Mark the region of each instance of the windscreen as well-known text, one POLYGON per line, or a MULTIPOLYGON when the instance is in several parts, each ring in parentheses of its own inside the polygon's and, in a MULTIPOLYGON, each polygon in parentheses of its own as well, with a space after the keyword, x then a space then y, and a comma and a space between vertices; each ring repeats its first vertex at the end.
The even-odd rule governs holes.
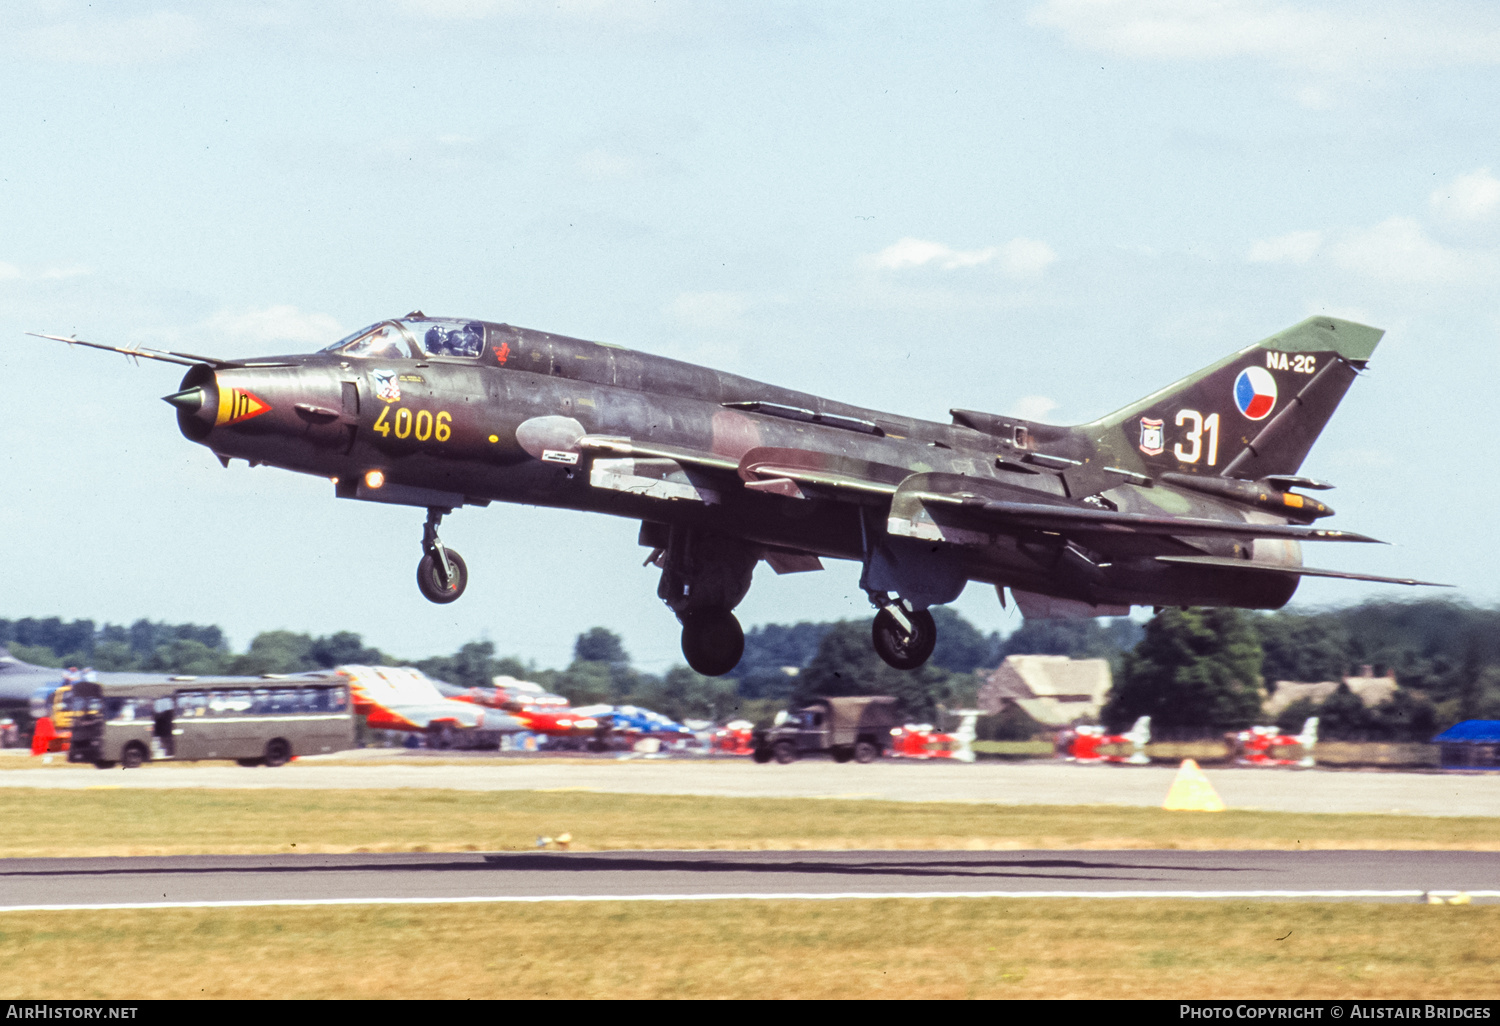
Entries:
POLYGON ((385 360, 431 357, 477 358, 484 350, 485 330, 483 322, 448 318, 409 317, 380 322, 359 330, 326 348, 324 352, 339 352, 342 356, 385 360))

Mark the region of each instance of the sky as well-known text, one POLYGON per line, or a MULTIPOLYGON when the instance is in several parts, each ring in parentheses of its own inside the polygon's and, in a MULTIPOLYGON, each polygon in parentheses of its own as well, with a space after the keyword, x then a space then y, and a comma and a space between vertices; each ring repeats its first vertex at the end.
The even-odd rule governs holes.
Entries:
MULTIPOLYGON (((237 357, 314 350, 363 325, 412 310, 501 321, 668 355, 874 408, 941 420, 956 406, 1067 424, 1087 421, 1315 313, 1384 327, 1387 336, 1303 468, 1335 483, 1333 524, 1392 541, 1392 546, 1305 546, 1309 565, 1451 582, 1472 603, 1500 602, 1492 527, 1500 447, 1487 418, 1500 358, 1500 7, 1489 3, 1128 0, 893 4, 606 0, 371 0, 337 3, 9 0, 0 22, 0 615, 219 623, 238 648, 261 630, 355 631, 386 651, 416 659, 479 638, 545 667, 565 664, 576 633, 598 624, 620 632, 638 665, 660 671, 679 660, 677 622, 659 600, 632 521, 518 506, 461 509, 443 523, 444 540, 466 556, 472 583, 459 603, 431 606, 415 590, 422 511, 335 499, 327 480, 218 461, 181 437, 161 396, 176 390, 181 369, 28 338, 28 330, 237 357)), ((763 566, 739 614, 746 624, 869 616, 853 563, 778 578, 763 566)), ((1414 593, 1389 586, 1307 580, 1295 602, 1311 607, 1414 593)), ((971 584, 956 606, 986 632, 1018 626, 988 587, 971 584)))

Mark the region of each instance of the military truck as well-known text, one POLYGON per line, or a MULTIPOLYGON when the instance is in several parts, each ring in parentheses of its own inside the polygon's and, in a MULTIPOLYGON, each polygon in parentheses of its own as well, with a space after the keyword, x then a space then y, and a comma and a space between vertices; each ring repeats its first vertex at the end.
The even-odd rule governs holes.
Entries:
POLYGON ((790 763, 805 755, 827 753, 837 762, 853 761, 868 763, 878 758, 890 744, 892 728, 899 726, 898 699, 890 696, 865 696, 815 699, 798 710, 779 713, 774 726, 757 730, 753 736, 753 758, 758 763, 790 763))

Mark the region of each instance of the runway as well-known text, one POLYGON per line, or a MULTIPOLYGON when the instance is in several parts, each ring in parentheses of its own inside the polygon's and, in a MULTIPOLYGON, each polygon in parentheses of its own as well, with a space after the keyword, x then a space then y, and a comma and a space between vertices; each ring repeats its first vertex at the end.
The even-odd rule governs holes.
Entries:
POLYGON ((1080 852, 758 852, 454 853, 21 859, 5 860, 0 871, 0 911, 172 907, 535 902, 539 901, 993 897, 1189 898, 1414 901, 1463 892, 1478 902, 1500 900, 1500 852, 1278 851, 1201 852, 1132 850, 1080 852))
MULTIPOLYGON (((390 753, 391 763, 370 765, 346 752, 343 757, 303 759, 278 769, 164 763, 130 771, 61 764, 36 769, 31 757, 0 759, 0 787, 57 788, 310 788, 319 789, 430 788, 460 790, 572 790, 640 794, 682 794, 735 797, 878 799, 901 801, 946 801, 1010 805, 1067 805, 1160 806, 1177 770, 1171 767, 1081 766, 1051 762, 961 764, 883 760, 864 766, 809 759, 786 766, 752 764, 749 760, 583 760, 575 762, 480 758, 439 765, 390 753)), ((1500 774, 1302 771, 1210 767, 1205 773, 1230 808, 1293 812, 1354 812, 1454 816, 1500 816, 1500 774)))

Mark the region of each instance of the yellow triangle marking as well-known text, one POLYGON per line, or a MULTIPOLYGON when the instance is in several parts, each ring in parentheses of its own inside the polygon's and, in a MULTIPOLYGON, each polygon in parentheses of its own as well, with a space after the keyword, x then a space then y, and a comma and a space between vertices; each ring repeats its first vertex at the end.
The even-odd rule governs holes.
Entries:
POLYGON ((1185 759, 1175 778, 1162 808, 1173 811, 1192 811, 1215 812, 1225 810, 1225 805, 1194 759, 1185 759))

